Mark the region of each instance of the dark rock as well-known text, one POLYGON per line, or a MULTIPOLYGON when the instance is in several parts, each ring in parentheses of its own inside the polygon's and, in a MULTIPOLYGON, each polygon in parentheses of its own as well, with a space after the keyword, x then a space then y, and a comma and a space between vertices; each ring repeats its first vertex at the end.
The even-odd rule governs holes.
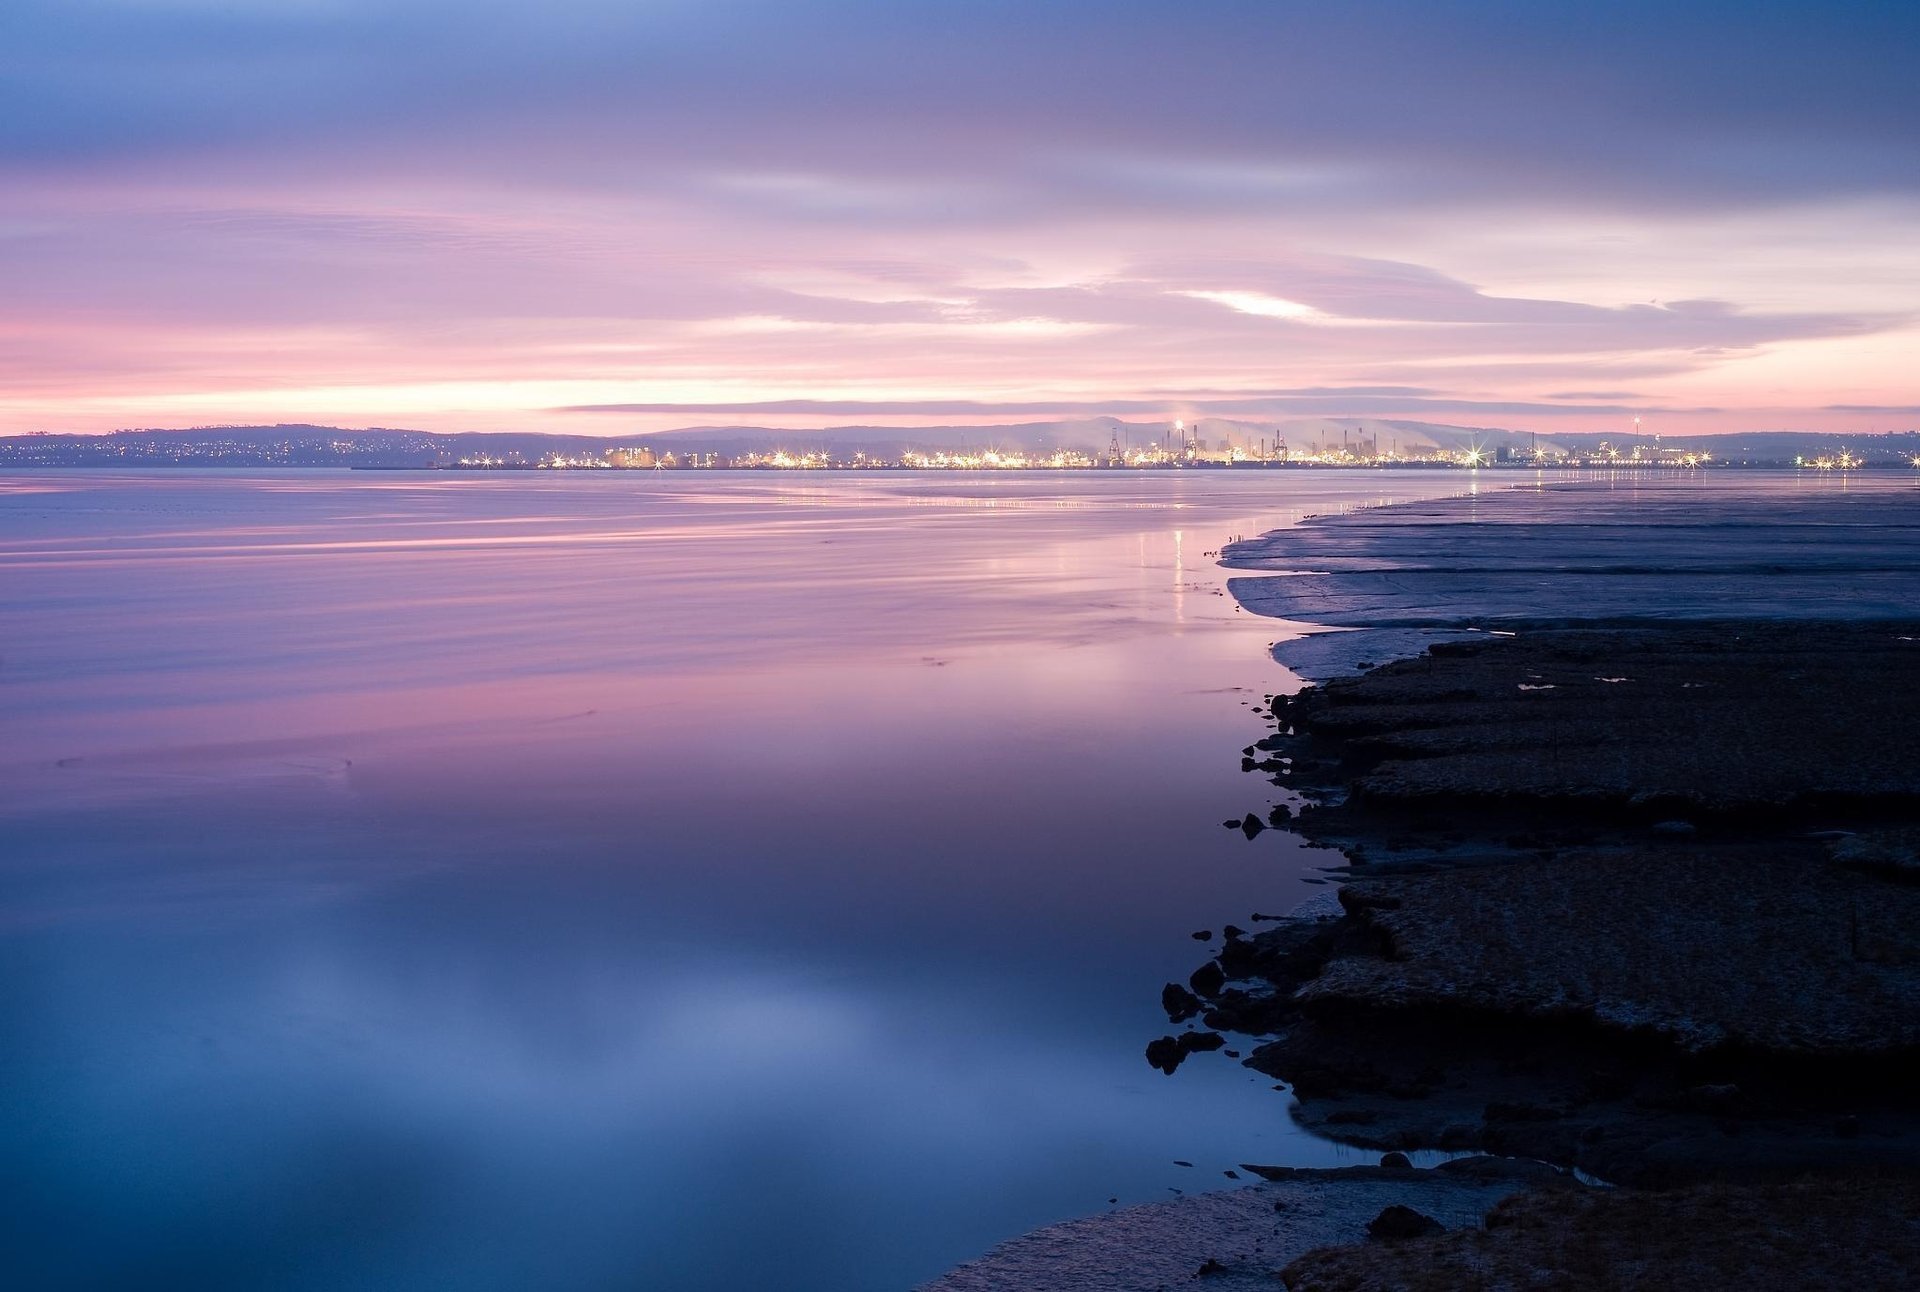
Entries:
POLYGON ((1145 1056, 1150 1065, 1168 1075, 1172 1075, 1186 1055, 1181 1051, 1177 1038, 1172 1036, 1164 1036, 1148 1043, 1145 1050, 1145 1056))
POLYGON ((1224 938, 1231 939, 1238 939, 1246 936, 1245 931, 1232 924, 1228 924, 1223 927, 1222 933, 1224 938))
POLYGON ((1195 971, 1190 977, 1189 984, 1194 992, 1205 999, 1217 996, 1225 984, 1225 973, 1217 962, 1210 961, 1195 971))
POLYGON ((1191 938, 1196 941, 1204 942, 1210 940, 1212 936, 1211 930, 1199 930, 1191 933, 1191 938))
POLYGON ((1202 1264, 1196 1272, 1195 1278, 1204 1278, 1222 1275, 1228 1273, 1228 1268, 1217 1260, 1210 1258, 1202 1264))
POLYGON ((1252 813, 1248 813, 1240 824, 1241 829, 1248 839, 1252 839, 1267 828, 1265 823, 1252 813))
POLYGON ((1293 810, 1288 805, 1280 804, 1272 807, 1269 812, 1268 823, 1274 828, 1280 828, 1287 822, 1293 819, 1293 810))
POLYGON ((1192 1162, 1184 1160, 1174 1160, 1173 1164, 1180 1167, 1186 1168, 1190 1168, 1194 1165, 1192 1162))
POLYGON ((1201 1000, 1185 988, 1174 982, 1164 985, 1161 1002, 1170 1022, 1178 1024, 1198 1015, 1204 1007, 1201 1000))
POLYGON ((1384 1168, 1407 1169, 1413 1167, 1410 1159, 1405 1153, 1394 1151, 1383 1154, 1378 1165, 1384 1168))
POLYGON ((1224 1046, 1224 1037, 1214 1032, 1188 1032, 1173 1036, 1163 1036, 1146 1045, 1145 1055, 1150 1065, 1168 1075, 1172 1075, 1191 1053, 1216 1051, 1224 1046))
POLYGON ((1558 1168, 1541 1161, 1475 1155, 1448 1160, 1437 1165, 1433 1170, 1443 1175, 1484 1181, 1506 1179, 1529 1181, 1535 1183, 1563 1183, 1566 1175, 1558 1168))
POLYGON ((1396 1241, 1430 1236, 1444 1232, 1444 1226, 1431 1217, 1403 1205, 1395 1204, 1384 1209, 1367 1227, 1369 1237, 1377 1240, 1396 1241))

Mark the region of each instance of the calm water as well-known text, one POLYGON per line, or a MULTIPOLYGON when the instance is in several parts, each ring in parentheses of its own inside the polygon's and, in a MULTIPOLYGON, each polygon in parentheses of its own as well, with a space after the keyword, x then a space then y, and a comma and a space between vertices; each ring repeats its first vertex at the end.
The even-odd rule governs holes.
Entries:
POLYGON ((1219 823, 1274 801, 1237 752, 1264 730, 1246 704, 1290 680, 1264 653, 1280 627, 1236 611, 1208 552, 1308 512, 1461 490, 1460 474, 1293 473, 957 477, 643 474, 453 476, 311 472, 282 474, 74 473, 0 477, 0 1240, 15 1287, 899 1290, 1038 1223, 1228 1182, 1219 1173, 1238 1161, 1332 1162, 1342 1154, 1293 1130, 1281 1094, 1218 1054, 1163 1079, 1140 1054, 1166 1027, 1157 992, 1202 958, 1188 931, 1298 903, 1321 857, 1272 832, 1251 843, 1219 823))

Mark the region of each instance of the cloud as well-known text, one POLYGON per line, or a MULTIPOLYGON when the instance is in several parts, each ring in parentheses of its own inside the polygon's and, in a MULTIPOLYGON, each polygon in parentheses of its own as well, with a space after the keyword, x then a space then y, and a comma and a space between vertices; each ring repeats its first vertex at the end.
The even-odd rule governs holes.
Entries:
POLYGON ((1896 54, 1920 42, 1920 8, 1897 6, 1420 3, 1175 5, 1134 0, 949 5, 751 0, 10 0, 0 17, 0 335, 18 339, 1 357, 0 425, 89 424, 147 399, 156 407, 324 418, 330 406, 412 415, 446 391, 445 415, 529 420, 554 403, 678 407, 675 399, 1115 407, 1208 392, 1292 409, 1364 398, 1383 408, 1550 412, 1725 408, 1748 396, 1711 383, 1724 370, 1771 401, 1849 418, 1911 396, 1905 375, 1867 341, 1912 323, 1901 266, 1920 263, 1920 85, 1896 54), (1819 347, 1847 354, 1846 406, 1819 385, 1819 347))
POLYGON ((37 169, 120 158, 229 166, 294 154, 308 168, 393 166, 418 177, 518 173, 625 193, 702 184, 745 209, 913 221, 1095 207, 1255 211, 1279 205, 1335 210, 1388 201, 1577 204, 1673 211, 1920 189, 1920 89, 1893 52, 1920 44, 1920 17, 1911 6, 1633 2, 1577 9, 1492 3, 1180 6, 1131 0, 937 6, 842 0, 806 4, 491 0, 233 0, 11 0, 0 66, 0 164, 37 169))
POLYGON ((1578 406, 1538 403, 1337 393, 1304 395, 1280 393, 1268 396, 1217 397, 1204 394, 1157 400, 1054 401, 900 400, 781 400, 728 403, 624 403, 568 406, 549 410, 558 413, 695 416, 926 417, 978 416, 996 419, 1140 415, 1205 415, 1265 418, 1306 414, 1342 416, 1420 413, 1546 416, 1663 414, 1676 416, 1719 413, 1717 408, 1668 408, 1601 404, 1578 406))

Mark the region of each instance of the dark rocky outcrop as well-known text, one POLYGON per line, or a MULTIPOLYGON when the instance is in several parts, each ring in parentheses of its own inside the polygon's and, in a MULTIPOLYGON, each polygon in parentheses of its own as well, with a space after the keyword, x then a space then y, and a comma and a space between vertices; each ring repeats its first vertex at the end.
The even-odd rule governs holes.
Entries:
POLYGON ((1654 1182, 1854 1163, 1900 1164, 1920 1151, 1920 1110, 1907 1073, 1920 1063, 1920 885, 1911 881, 1920 803, 1920 644, 1920 630, 1887 624, 1746 623, 1618 630, 1558 630, 1435 646, 1429 654, 1269 704, 1308 799, 1298 829, 1348 855, 1338 917, 1291 920, 1227 944, 1204 971, 1206 1025, 1266 1037, 1247 1062, 1292 1086, 1302 1123, 1348 1142, 1380 1148, 1478 1148, 1578 1165, 1610 1179, 1654 1182))
POLYGON ((1215 1032, 1186 1032, 1176 1035, 1162 1037, 1148 1044, 1145 1054, 1149 1063, 1169 1076, 1193 1053, 1214 1051, 1222 1048, 1225 1043, 1224 1037, 1215 1032))
POLYGON ((1558 1189, 1517 1194, 1496 1205, 1480 1226, 1416 1236, 1401 1241, 1356 1243, 1309 1252, 1288 1264, 1280 1275, 1290 1292, 1348 1292, 1391 1288, 1414 1292, 1452 1292, 1465 1288, 1554 1288, 1577 1292, 1668 1292, 1672 1289, 1848 1288, 1854 1292, 1886 1292, 1909 1288, 1920 1263, 1920 1186, 1910 1179, 1816 1177, 1781 1183, 1699 1186, 1676 1192, 1558 1189))
POLYGON ((1383 1209, 1366 1228, 1369 1238, 1382 1241, 1394 1241, 1431 1236, 1445 1231, 1445 1227, 1433 1218, 1402 1204, 1393 1204, 1383 1209))

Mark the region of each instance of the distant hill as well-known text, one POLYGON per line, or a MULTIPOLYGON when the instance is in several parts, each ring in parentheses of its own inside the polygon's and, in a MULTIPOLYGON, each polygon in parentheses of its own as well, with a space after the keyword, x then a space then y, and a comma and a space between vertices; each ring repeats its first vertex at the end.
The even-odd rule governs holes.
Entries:
MULTIPOLYGON (((706 426, 616 436, 522 432, 435 433, 391 428, 348 429, 309 425, 251 426, 123 430, 104 435, 33 434, 0 438, 0 466, 435 467, 477 458, 531 465, 555 455, 598 459, 616 445, 647 445, 662 453, 733 455, 782 449, 895 459, 907 450, 1101 451, 1114 441, 1132 449, 1179 442, 1171 424, 1096 417, 1016 424, 915 427, 856 425, 809 430, 789 430, 754 426, 706 426)), ((1624 451, 1635 441, 1617 432, 1568 432, 1540 435, 1490 427, 1464 427, 1406 420, 1314 418, 1264 422, 1205 417, 1189 429, 1211 448, 1272 448, 1282 440, 1294 451, 1350 447, 1357 452, 1484 449, 1519 456, 1532 447, 1587 453, 1610 441, 1624 451)), ((1668 436, 1664 447, 1705 452, 1718 460, 1747 465, 1777 465, 1847 450, 1871 466, 1907 465, 1920 455, 1920 431, 1863 436, 1773 431, 1702 436, 1668 436)))

